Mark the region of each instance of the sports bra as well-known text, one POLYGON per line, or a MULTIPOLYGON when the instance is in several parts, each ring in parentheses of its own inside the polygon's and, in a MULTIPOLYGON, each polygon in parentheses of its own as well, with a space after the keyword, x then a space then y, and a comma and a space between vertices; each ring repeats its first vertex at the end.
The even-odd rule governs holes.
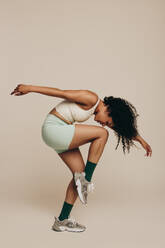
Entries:
POLYGON ((88 110, 85 110, 80 107, 74 102, 68 100, 64 100, 59 103, 55 106, 57 112, 64 117, 64 118, 72 123, 76 122, 74 121, 81 122, 85 121, 90 118, 93 113, 94 113, 97 106, 100 100, 99 97, 96 103, 93 107, 88 110))

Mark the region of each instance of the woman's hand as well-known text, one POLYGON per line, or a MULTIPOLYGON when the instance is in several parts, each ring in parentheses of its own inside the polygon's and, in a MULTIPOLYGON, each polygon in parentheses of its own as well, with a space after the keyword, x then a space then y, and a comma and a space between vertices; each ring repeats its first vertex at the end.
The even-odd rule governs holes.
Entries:
POLYGON ((15 88, 13 92, 9 93, 12 94, 10 95, 15 94, 15 96, 24 95, 30 92, 31 90, 30 89, 30 85, 20 84, 18 84, 16 88, 15 88))
POLYGON ((152 150, 150 146, 147 142, 143 140, 143 141, 140 142, 142 146, 146 151, 147 153, 146 152, 145 156, 150 156, 150 158, 152 154, 152 150))
POLYGON ((133 140, 135 140, 139 142, 146 151, 147 153, 144 155, 146 156, 150 155, 150 158, 152 154, 152 150, 149 144, 138 134, 138 135, 133 138, 133 140))

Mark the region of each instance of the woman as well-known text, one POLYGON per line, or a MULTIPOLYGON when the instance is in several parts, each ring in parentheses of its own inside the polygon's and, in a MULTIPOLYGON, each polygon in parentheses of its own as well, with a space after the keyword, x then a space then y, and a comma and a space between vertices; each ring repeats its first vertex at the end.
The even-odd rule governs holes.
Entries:
POLYGON ((138 115, 134 106, 124 99, 111 96, 101 100, 96 93, 89 90, 64 90, 56 88, 19 84, 11 94, 18 96, 33 92, 65 99, 48 113, 42 126, 42 138, 47 145, 54 149, 71 171, 73 177, 68 186, 65 198, 61 212, 58 218, 56 216, 52 229, 56 231, 65 231, 79 232, 83 231, 87 228, 77 222, 69 216, 78 195, 83 204, 87 205, 87 199, 88 193, 94 189, 94 185, 91 181, 92 175, 101 156, 108 139, 109 133, 103 126, 106 126, 113 130, 118 138, 117 148, 121 138, 124 155, 126 148, 129 153, 131 145, 135 145, 132 140, 139 142, 146 151, 146 156, 151 156, 152 152, 150 145, 138 134, 136 119, 138 115), (89 149, 87 161, 85 166, 79 147, 80 146, 89 142, 91 143, 89 149), (94 114, 94 120, 100 123, 103 127, 99 126, 82 124, 74 124, 74 122, 82 122, 90 118, 94 114))

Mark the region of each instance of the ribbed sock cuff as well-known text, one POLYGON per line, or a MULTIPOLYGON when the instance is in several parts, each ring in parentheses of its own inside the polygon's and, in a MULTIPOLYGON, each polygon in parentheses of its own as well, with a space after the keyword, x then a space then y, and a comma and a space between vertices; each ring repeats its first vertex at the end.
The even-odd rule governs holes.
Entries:
POLYGON ((68 218, 68 216, 69 216, 73 206, 73 204, 68 203, 64 201, 64 203, 60 214, 58 218, 60 221, 61 221, 68 218))
POLYGON ((85 179, 90 182, 94 171, 96 167, 97 163, 94 163, 88 160, 87 161, 86 166, 84 171, 85 173, 85 179))

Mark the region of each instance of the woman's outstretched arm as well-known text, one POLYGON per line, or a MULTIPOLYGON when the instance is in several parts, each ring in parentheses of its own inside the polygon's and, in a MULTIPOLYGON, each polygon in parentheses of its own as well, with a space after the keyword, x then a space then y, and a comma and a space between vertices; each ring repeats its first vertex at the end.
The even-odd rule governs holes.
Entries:
POLYGON ((38 93, 46 95, 51 96, 62 98, 64 98, 64 91, 62 89, 51 87, 44 86, 40 86, 30 85, 30 91, 36 93, 38 93))
POLYGON ((42 86, 29 85, 23 84, 19 84, 14 90, 11 94, 11 95, 14 94, 18 96, 18 95, 22 95, 26 94, 30 92, 38 93, 50 96, 62 98, 67 100, 76 102, 87 106, 91 106, 95 104, 98 98, 97 94, 89 90, 63 90, 58 88, 42 86))

